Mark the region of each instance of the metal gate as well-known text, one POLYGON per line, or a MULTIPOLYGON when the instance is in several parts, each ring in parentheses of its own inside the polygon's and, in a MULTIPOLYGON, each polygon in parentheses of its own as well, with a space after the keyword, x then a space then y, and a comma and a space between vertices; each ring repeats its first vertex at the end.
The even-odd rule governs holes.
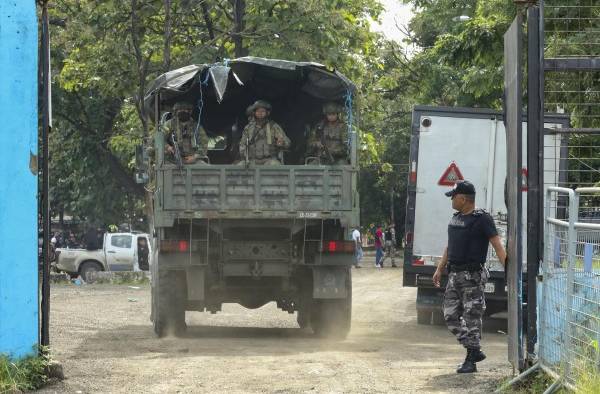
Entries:
POLYGON ((508 214, 507 249, 509 263, 507 271, 508 299, 508 358, 514 369, 522 370, 524 366, 522 326, 522 222, 522 196, 521 192, 522 184, 522 118, 522 42, 523 38, 522 17, 518 14, 504 37, 505 108, 505 116, 507 143, 507 159, 506 202, 508 214))

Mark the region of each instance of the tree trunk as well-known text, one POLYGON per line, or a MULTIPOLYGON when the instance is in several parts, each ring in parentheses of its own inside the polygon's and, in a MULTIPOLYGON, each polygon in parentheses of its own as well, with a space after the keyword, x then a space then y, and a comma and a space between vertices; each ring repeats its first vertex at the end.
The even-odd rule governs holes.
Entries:
POLYGON ((138 91, 134 98, 135 99, 137 112, 143 127, 143 133, 144 137, 149 136, 149 130, 148 121, 145 113, 143 99, 144 99, 145 87, 149 59, 152 54, 148 55, 145 59, 141 49, 141 44, 140 39, 143 35, 143 31, 140 31, 138 8, 138 4, 137 0, 131 0, 131 36, 138 73, 138 91))
POLYGON ((244 19, 246 7, 246 0, 232 0, 233 7, 234 23, 234 27, 232 37, 234 45, 234 52, 236 57, 240 57, 247 56, 248 52, 246 48, 244 48, 243 43, 243 34, 245 27, 244 19))
POLYGON ((171 42, 171 23, 172 25, 171 16, 171 0, 164 0, 165 14, 164 50, 163 57, 163 66, 164 72, 169 71, 171 66, 171 56, 170 52, 171 42))

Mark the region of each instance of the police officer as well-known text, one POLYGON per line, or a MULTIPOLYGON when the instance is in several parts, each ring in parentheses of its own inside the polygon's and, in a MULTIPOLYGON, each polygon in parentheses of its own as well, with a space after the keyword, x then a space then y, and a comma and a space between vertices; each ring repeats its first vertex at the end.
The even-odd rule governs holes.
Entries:
POLYGON ((453 216, 448 226, 448 244, 433 277, 434 286, 439 287, 443 270, 448 267, 448 281, 445 292, 443 306, 444 317, 448 328, 468 351, 465 360, 456 371, 459 373, 477 372, 476 363, 487 358, 480 348, 482 317, 485 310, 484 290, 489 274, 485 266, 489 243, 491 243, 500 261, 506 265, 506 255, 492 217, 484 210, 475 208, 475 186, 467 180, 457 182, 452 190, 444 194, 452 199, 452 208, 457 211, 453 216))
POLYGON ((203 127, 196 122, 192 117, 193 105, 187 102, 177 102, 173 107, 173 116, 163 124, 163 130, 165 134, 166 152, 170 155, 172 160, 177 160, 181 159, 183 164, 191 164, 196 163, 199 159, 203 163, 208 161, 207 157, 208 137, 203 127), (177 151, 175 148, 175 142, 179 151, 180 158, 176 157, 177 151))
POLYGON ((308 144, 308 150, 309 156, 313 155, 319 157, 322 163, 333 164, 345 164, 348 162, 347 145, 347 124, 339 117, 342 109, 339 105, 333 102, 328 102, 323 107, 324 119, 319 122, 310 133, 308 144))
POLYGON ((247 109, 247 114, 251 115, 249 122, 244 129, 240 142, 240 155, 242 159, 257 164, 277 165, 281 163, 279 156, 279 152, 288 149, 292 143, 279 125, 269 118, 272 109, 271 104, 263 100, 259 100, 247 109))

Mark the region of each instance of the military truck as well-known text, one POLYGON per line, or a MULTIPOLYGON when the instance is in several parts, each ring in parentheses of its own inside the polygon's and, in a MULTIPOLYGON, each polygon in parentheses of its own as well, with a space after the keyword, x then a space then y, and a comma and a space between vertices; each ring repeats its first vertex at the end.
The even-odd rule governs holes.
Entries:
POLYGON ((156 335, 181 334, 186 328, 185 311, 219 312, 223 303, 237 303, 252 310, 274 301, 283 312, 296 313, 299 327, 310 327, 317 336, 344 338, 350 329, 352 292, 351 267, 354 256, 354 244, 350 236, 351 228, 359 223, 359 196, 357 192, 357 137, 353 122, 353 100, 356 86, 342 74, 316 63, 245 57, 218 64, 192 65, 168 72, 158 77, 150 87, 145 98, 145 108, 156 127, 151 149, 139 148, 137 179, 146 184, 154 246, 152 273, 152 319, 156 335), (242 131, 248 120, 247 107, 259 99, 272 103, 271 117, 281 126, 292 142, 290 150, 283 152, 282 165, 274 166, 255 165, 239 158, 239 142, 242 131), (182 164, 166 160, 165 137, 160 127, 173 105, 180 101, 194 102, 193 116, 209 136, 208 163, 182 164), (348 126, 348 163, 334 166, 307 160, 307 132, 323 117, 322 106, 331 101, 341 104, 348 126))

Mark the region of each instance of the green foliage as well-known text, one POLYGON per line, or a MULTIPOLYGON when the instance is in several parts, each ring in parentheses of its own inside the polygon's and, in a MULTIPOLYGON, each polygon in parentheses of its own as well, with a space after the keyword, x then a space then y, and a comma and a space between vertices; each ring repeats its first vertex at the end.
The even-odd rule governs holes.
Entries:
POLYGON ((415 105, 430 105, 501 108, 503 85, 503 35, 517 12, 513 2, 504 0, 477 1, 473 0, 403 0, 413 6, 414 16, 408 26, 408 35, 403 46, 397 43, 385 42, 380 45, 380 54, 376 66, 371 68, 373 77, 370 83, 373 90, 363 103, 363 130, 367 130, 375 141, 383 141, 369 154, 362 153, 363 171, 360 183, 361 199, 361 222, 366 223, 388 221, 392 210, 401 235, 404 221, 412 109, 415 105), (469 16, 467 21, 458 21, 458 16, 469 16), (394 170, 390 172, 387 164, 392 165, 394 170), (409 52, 408 47, 415 49, 409 52))
MULTIPOLYGON (((235 1, 244 6, 242 21, 235 22, 232 1, 206 0, 171 0, 170 20, 166 19, 165 0, 55 0, 50 10, 51 21, 54 125, 50 138, 51 160, 51 208, 54 214, 69 213, 78 218, 107 223, 119 223, 136 220, 143 215, 143 189, 133 183, 133 162, 135 145, 150 135, 151 131, 141 103, 148 83, 164 71, 193 63, 209 63, 235 57, 237 53, 266 57, 315 61, 337 68, 356 82, 362 94, 357 101, 368 101, 371 68, 376 66, 381 37, 369 30, 371 18, 376 19, 383 9, 377 0, 301 0, 281 1, 253 0, 235 1), (171 35, 165 36, 168 24, 171 35)), ((370 128, 359 132, 365 136, 361 157, 377 162, 377 147, 370 128)))
MULTIPOLYGON (((15 361, 5 355, 0 354, 0 393, 3 393, 16 391, 35 390, 43 386, 47 380, 46 371, 51 359, 47 351, 42 351, 41 355, 31 356, 15 361)), ((33 349, 36 355, 38 353, 37 348, 33 349)))

